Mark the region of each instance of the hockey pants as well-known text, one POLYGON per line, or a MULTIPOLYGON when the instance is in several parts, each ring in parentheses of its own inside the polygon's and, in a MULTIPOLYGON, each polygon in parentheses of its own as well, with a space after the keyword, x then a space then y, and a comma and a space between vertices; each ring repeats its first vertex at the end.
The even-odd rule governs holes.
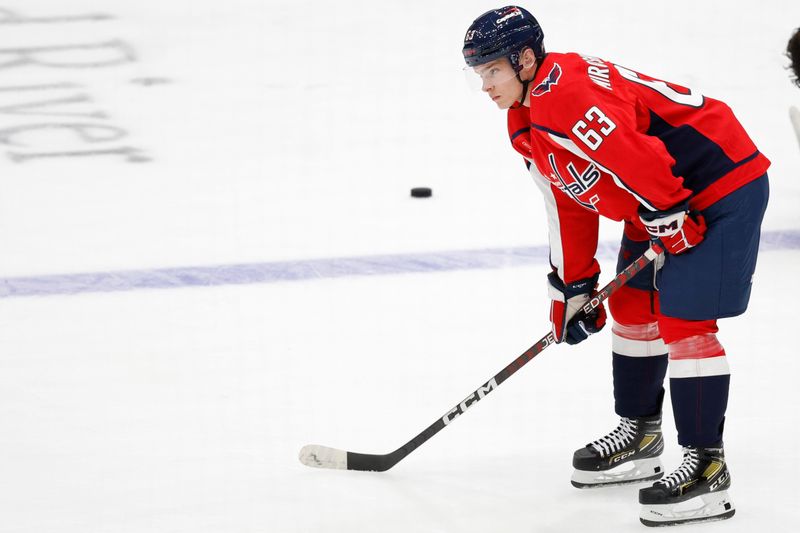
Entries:
MULTIPOLYGON (((621 416, 636 418, 660 413, 664 393, 663 382, 669 367, 670 393, 679 442, 682 446, 703 447, 721 447, 730 379, 730 372, 725 351, 717 338, 717 319, 742 314, 748 305, 752 277, 755 270, 761 224, 768 197, 768 184, 766 175, 727 196, 702 212, 709 227, 705 240, 696 248, 678 256, 667 255, 662 268, 656 272, 652 264, 610 297, 609 306, 613 319, 612 340, 615 411, 621 416)), ((644 252, 649 244, 647 234, 632 224, 626 223, 618 263, 618 272, 644 252)))

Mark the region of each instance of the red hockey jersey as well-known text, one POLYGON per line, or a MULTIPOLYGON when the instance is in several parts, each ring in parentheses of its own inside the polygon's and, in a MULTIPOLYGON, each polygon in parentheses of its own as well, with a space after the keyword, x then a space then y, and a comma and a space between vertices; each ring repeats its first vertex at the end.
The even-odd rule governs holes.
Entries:
POLYGON ((594 57, 571 54, 548 53, 530 85, 530 107, 518 106, 508 110, 508 128, 513 147, 525 157, 535 180, 544 194, 548 213, 551 263, 566 283, 594 275, 600 269, 594 257, 597 248, 599 216, 630 221, 641 228, 636 209, 641 205, 650 210, 666 209, 688 199, 694 208, 702 210, 729 193, 764 174, 770 163, 758 150, 727 105, 681 86, 656 79, 594 57))

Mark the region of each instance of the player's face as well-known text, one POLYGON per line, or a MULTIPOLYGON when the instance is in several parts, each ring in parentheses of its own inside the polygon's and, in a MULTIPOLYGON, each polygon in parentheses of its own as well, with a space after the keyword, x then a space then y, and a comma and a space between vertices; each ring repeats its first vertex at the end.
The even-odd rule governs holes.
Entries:
POLYGON ((516 73, 507 59, 503 58, 474 68, 474 72, 480 77, 482 83, 481 88, 496 104, 501 109, 507 109, 517 102, 522 90, 522 84, 517 78, 516 73))

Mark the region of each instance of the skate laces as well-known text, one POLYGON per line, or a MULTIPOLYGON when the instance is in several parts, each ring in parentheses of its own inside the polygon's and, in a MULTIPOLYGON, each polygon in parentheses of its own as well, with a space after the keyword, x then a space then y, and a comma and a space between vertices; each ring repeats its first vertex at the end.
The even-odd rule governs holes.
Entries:
POLYGON ((601 454, 601 457, 606 457, 623 449, 629 445, 634 439, 636 435, 638 426, 636 420, 624 417, 622 417, 619 426, 607 435, 587 445, 592 447, 601 454))
POLYGON ((699 449, 683 447, 683 460, 680 466, 673 472, 655 483, 672 488, 688 481, 692 478, 699 464, 699 449))

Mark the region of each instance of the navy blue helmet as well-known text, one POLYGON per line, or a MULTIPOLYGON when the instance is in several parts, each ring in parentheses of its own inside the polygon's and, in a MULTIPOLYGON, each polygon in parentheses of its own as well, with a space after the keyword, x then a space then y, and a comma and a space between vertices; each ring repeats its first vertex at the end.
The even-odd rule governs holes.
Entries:
POLYGON ((528 47, 532 49, 538 61, 542 59, 545 53, 543 42, 543 32, 539 24, 532 14, 523 8, 516 6, 508 6, 486 12, 476 19, 469 28, 465 36, 463 51, 464 58, 468 66, 472 67, 493 61, 502 57, 507 57, 515 70, 519 71, 522 67, 519 62, 521 52, 528 47))

